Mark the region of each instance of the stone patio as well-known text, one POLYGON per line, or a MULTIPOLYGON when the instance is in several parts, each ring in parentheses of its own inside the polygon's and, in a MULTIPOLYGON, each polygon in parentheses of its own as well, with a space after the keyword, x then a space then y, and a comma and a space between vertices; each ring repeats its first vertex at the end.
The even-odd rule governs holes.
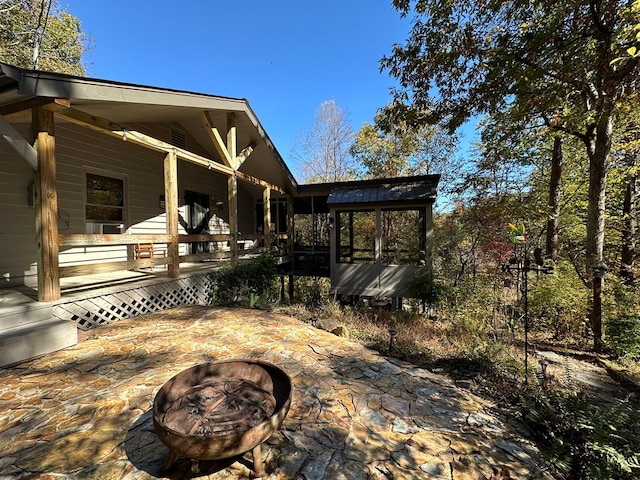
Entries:
POLYGON ((49 355, 0 370, 0 479, 136 479, 168 478, 243 479, 250 474, 251 454, 224 462, 201 462, 200 474, 191 474, 189 460, 181 459, 164 477, 158 473, 167 452, 153 430, 151 411, 154 394, 172 376, 197 363, 233 358, 258 358, 275 364, 286 370, 295 384, 291 409, 281 428, 262 446, 267 475, 270 480, 449 479, 489 479, 500 470, 517 479, 550 479, 540 453, 517 424, 500 416, 490 403, 459 387, 445 377, 363 348, 358 344, 283 315, 253 310, 190 306, 147 315, 94 330, 84 342, 49 355))

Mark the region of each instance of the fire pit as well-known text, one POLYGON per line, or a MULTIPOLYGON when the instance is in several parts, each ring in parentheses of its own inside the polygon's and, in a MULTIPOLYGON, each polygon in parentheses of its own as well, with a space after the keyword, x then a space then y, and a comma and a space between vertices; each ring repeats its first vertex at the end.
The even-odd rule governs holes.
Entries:
POLYGON ((216 460, 230 458, 252 450, 255 476, 264 476, 261 454, 261 444, 278 429, 286 416, 290 407, 292 386, 289 376, 281 369, 269 363, 247 359, 240 359, 201 364, 183 371, 165 383, 155 396, 153 408, 153 425, 160 440, 170 449, 162 469, 169 469, 179 456, 192 460, 192 473, 199 473, 199 460, 216 460))

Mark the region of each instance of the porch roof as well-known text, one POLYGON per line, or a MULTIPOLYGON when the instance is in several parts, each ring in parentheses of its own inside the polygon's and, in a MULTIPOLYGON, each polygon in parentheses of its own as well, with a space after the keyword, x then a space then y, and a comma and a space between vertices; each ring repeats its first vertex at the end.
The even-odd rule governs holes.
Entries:
POLYGON ((127 124, 158 122, 173 123, 190 134, 210 155, 211 159, 223 163, 201 118, 203 112, 208 113, 216 126, 226 127, 228 112, 236 115, 237 142, 239 150, 248 145, 255 145, 254 151, 241 166, 240 171, 288 190, 295 190, 297 183, 275 146, 262 126, 247 100, 192 92, 47 72, 22 69, 0 62, 0 116, 12 116, 11 123, 27 123, 31 121, 30 115, 18 115, 33 107, 57 99, 68 99, 72 107, 95 117, 117 123, 125 131, 127 124))
POLYGON ((356 182, 341 182, 332 189, 327 200, 328 205, 388 203, 392 204, 423 203, 432 203, 436 197, 436 190, 440 175, 428 175, 426 176, 384 179, 356 182))

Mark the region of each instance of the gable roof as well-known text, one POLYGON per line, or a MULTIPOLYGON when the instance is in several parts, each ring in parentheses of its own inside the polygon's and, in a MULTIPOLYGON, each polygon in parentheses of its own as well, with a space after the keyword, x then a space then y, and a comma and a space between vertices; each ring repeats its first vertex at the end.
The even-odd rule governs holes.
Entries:
POLYGON ((96 117, 120 124, 152 122, 167 122, 177 124, 197 140, 200 145, 208 151, 212 159, 220 159, 201 119, 202 112, 208 112, 216 125, 225 126, 227 113, 234 113, 236 118, 237 139, 238 151, 250 144, 256 144, 253 152, 240 168, 243 172, 289 190, 297 189, 297 182, 266 132, 246 99, 241 99, 98 79, 17 68, 0 62, 0 115, 5 115, 37 105, 38 101, 46 99, 68 99, 72 107, 96 117))

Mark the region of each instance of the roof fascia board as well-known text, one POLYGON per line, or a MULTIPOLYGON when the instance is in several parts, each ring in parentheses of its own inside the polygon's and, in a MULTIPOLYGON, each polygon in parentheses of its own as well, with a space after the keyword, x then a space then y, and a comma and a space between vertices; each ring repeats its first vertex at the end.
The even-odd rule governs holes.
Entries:
POLYGON ((287 178, 295 190, 297 191, 299 185, 282 157, 259 121, 248 101, 245 99, 246 112, 247 116, 254 125, 258 132, 265 142, 266 145, 279 163, 287 178))

